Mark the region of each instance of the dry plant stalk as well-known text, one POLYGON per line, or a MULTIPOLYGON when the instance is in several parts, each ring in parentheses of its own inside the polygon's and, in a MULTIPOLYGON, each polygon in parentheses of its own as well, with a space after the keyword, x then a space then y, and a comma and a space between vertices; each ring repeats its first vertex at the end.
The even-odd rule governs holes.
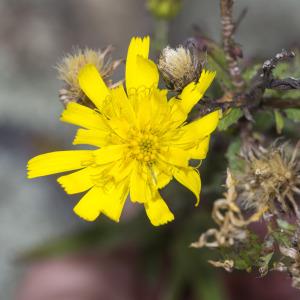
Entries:
POLYGON ((232 82, 237 91, 242 91, 243 87, 244 87, 245 83, 242 77, 240 68, 238 62, 238 58, 242 56, 241 50, 239 46, 235 42, 234 38, 235 26, 233 19, 233 8, 234 0, 220 0, 221 15, 221 19, 223 40, 223 47, 228 65, 228 69, 231 77, 232 78, 232 82))
POLYGON ((260 218, 261 212, 255 213, 246 219, 243 215, 242 212, 237 203, 237 198, 236 183, 229 169, 228 168, 226 182, 227 192, 224 194, 225 198, 215 201, 212 213, 213 220, 219 225, 219 229, 210 229, 205 233, 201 235, 198 241, 191 244, 191 247, 199 248, 206 247, 211 248, 228 247, 232 246, 237 242, 241 242, 247 239, 248 234, 247 225, 258 220, 260 218))
MULTIPOLYGON (((288 143, 278 144, 278 140, 267 148, 254 145, 249 137, 248 143, 244 148, 241 157, 246 162, 244 171, 236 174, 234 179, 231 171, 227 170, 226 186, 227 190, 223 198, 216 201, 213 208, 212 217, 220 228, 212 228, 203 233, 197 242, 191 244, 192 247, 200 248, 233 249, 233 253, 243 248, 242 245, 254 246, 251 242, 251 230, 248 226, 254 222, 261 221, 266 225, 267 233, 264 237, 264 241, 258 249, 257 257, 252 266, 259 267, 259 271, 262 277, 268 273, 270 263, 275 251, 279 249, 279 261, 273 264, 273 270, 289 273, 292 278, 292 286, 300 289, 300 219, 299 208, 300 184, 299 141, 293 150, 288 143), (288 223, 293 215, 295 225, 288 223)), ((231 271, 236 268, 234 259, 230 259, 231 255, 224 260, 208 262, 216 267, 222 267, 227 271, 231 271)))

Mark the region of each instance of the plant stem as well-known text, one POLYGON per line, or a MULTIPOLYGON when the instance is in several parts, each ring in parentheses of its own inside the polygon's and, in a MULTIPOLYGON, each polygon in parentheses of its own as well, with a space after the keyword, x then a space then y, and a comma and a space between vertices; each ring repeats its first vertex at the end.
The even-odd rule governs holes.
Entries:
POLYGON ((230 74, 232 81, 233 85, 238 92, 242 91, 245 85, 243 78, 242 79, 240 68, 238 62, 238 57, 241 56, 241 50, 237 44, 235 43, 234 36, 235 27, 232 14, 234 0, 220 0, 221 16, 222 31, 223 47, 225 54, 228 66, 228 70, 230 74))

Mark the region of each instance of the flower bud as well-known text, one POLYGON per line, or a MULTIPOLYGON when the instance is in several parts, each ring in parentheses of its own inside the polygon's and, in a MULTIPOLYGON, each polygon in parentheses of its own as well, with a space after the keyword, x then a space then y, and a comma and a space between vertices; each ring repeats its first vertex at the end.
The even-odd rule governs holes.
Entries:
POLYGON ((165 19, 170 19, 176 16, 180 10, 182 6, 182 0, 148 0, 147 3, 147 7, 148 9, 155 17, 165 19))
POLYGON ((177 92, 179 92, 187 85, 191 82, 196 82, 199 78, 205 61, 204 57, 204 53, 195 48, 188 48, 181 45, 175 49, 168 47, 164 48, 159 58, 159 62, 158 67, 165 81, 168 88, 177 92))

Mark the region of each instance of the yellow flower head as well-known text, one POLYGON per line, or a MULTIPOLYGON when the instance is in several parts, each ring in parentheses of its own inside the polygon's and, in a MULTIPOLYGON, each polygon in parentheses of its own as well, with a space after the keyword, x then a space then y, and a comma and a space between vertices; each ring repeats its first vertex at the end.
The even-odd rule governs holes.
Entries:
POLYGON ((133 38, 129 46, 126 64, 126 92, 123 85, 111 89, 107 87, 94 65, 87 65, 80 70, 78 77, 80 86, 85 95, 94 103, 96 110, 74 103, 69 103, 62 115, 61 120, 81 127, 76 134, 73 144, 86 144, 96 146, 97 150, 76 150, 55 152, 39 155, 28 162, 28 177, 31 178, 69 171, 80 170, 60 177, 58 181, 68 194, 86 192, 74 209, 75 213, 86 220, 93 221, 102 213, 118 223, 126 200, 129 193, 131 201, 143 204, 151 223, 156 226, 173 220, 174 216, 158 192, 174 178, 194 193, 198 204, 201 184, 197 170, 189 165, 189 159, 204 159, 207 153, 210 135, 216 128, 219 117, 219 111, 213 112, 189 124, 185 123, 188 114, 192 108, 201 98, 215 77, 215 73, 203 70, 198 81, 188 84, 179 96, 167 100, 167 91, 158 89, 159 74, 155 63, 148 59, 150 40, 146 38, 133 38))

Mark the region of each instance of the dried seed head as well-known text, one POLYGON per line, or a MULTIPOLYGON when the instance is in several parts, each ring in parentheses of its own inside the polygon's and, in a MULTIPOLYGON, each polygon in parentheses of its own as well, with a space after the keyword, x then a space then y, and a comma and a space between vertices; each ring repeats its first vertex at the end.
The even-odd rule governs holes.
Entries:
POLYGON ((292 152, 290 146, 286 143, 279 146, 275 143, 268 148, 260 147, 244 150, 243 154, 246 164, 246 168, 244 173, 238 176, 238 181, 237 188, 239 195, 239 201, 245 209, 253 209, 257 211, 266 210, 273 214, 288 213, 293 212, 300 219, 299 207, 296 202, 296 194, 300 195, 300 174, 299 149, 300 143, 292 152))
POLYGON ((112 85, 111 77, 114 71, 120 64, 122 60, 112 61, 110 54, 113 50, 111 46, 109 46, 103 51, 95 51, 88 48, 82 49, 76 49, 73 54, 69 54, 62 59, 62 61, 55 67, 58 71, 58 78, 65 83, 65 88, 61 89, 59 93, 60 99, 64 105, 70 102, 77 102, 88 106, 92 106, 92 103, 86 97, 80 88, 78 80, 78 73, 81 68, 87 64, 91 64, 95 65, 102 77, 105 82, 108 86, 112 85))
POLYGON ((203 52, 201 52, 195 48, 190 49, 186 47, 180 46, 175 49, 168 47, 164 48, 160 56, 159 61, 158 67, 165 81, 168 88, 177 92, 179 92, 187 85, 191 82, 198 80, 203 67, 205 61, 203 52))

